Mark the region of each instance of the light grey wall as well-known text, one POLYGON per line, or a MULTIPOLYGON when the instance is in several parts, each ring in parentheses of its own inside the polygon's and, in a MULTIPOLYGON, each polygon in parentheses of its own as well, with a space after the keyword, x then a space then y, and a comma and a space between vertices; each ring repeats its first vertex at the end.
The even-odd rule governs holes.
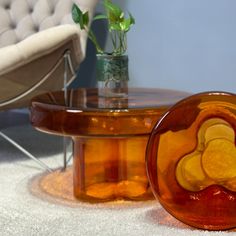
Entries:
POLYGON ((126 0, 127 8, 136 18, 136 24, 130 32, 128 36, 131 84, 134 86, 159 87, 183 90, 194 92, 213 90, 220 90, 236 92, 236 0, 132 0, 126 0))

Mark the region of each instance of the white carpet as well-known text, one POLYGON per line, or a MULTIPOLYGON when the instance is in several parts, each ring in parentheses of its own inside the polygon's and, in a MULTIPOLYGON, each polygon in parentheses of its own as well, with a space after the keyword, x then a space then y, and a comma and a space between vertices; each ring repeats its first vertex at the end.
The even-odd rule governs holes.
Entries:
MULTIPOLYGON (((179 222, 165 212, 159 204, 153 201, 137 203, 133 202, 119 206, 113 203, 92 205, 81 203, 72 207, 47 201, 32 195, 28 188, 29 180, 43 171, 35 162, 30 160, 1 138, 0 139, 0 236, 16 235, 19 236, 44 235, 64 235, 68 236, 73 235, 100 235, 104 236, 109 235, 120 235, 139 236, 158 235, 163 236, 176 235, 180 236, 185 235, 215 235, 219 236, 228 235, 236 235, 236 232, 229 231, 221 232, 212 232, 199 230, 190 228, 179 222)), ((6 114, 8 115, 1 114, 1 126, 3 131, 13 137, 33 153, 38 156, 51 167, 56 167, 60 166, 62 162, 61 151, 61 139, 54 136, 47 135, 33 130, 29 124, 25 124, 26 121, 25 114, 6 114), (15 126, 8 126, 9 121, 15 126)))

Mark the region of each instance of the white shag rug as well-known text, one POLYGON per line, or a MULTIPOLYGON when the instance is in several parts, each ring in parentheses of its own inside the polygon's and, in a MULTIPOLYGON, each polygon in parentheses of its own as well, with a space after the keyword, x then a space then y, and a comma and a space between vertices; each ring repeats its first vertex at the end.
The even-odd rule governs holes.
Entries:
MULTIPOLYGON (((144 202, 124 204, 124 206, 111 203, 107 204, 95 204, 78 203, 78 206, 69 207, 71 206, 51 202, 30 194, 28 181, 38 174, 42 173, 42 169, 33 161, 27 158, 12 146, 0 137, 0 235, 3 236, 15 235, 20 236, 49 235, 64 236, 76 235, 91 236, 95 235, 108 236, 120 236, 125 235, 144 236, 153 235, 168 236, 172 235, 185 236, 213 235, 217 236, 232 235, 236 235, 234 231, 213 232, 194 229, 184 225, 165 212, 161 206, 155 201, 144 202)), ((55 168, 61 166, 62 162, 62 140, 57 137, 44 134, 33 130, 31 126, 27 122, 27 114, 23 113, 12 112, 5 114, 0 114, 1 130, 16 140, 50 166, 55 168), (13 124, 10 127, 9 122, 13 124)))

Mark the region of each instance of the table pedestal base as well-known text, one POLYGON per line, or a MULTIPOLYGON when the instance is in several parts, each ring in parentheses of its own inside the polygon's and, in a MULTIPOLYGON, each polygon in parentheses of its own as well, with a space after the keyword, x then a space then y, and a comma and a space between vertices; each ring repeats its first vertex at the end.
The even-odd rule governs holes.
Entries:
POLYGON ((144 136, 120 137, 92 137, 87 138, 85 137, 74 137, 74 148, 73 173, 74 195, 80 199, 92 202, 99 202, 122 199, 133 200, 143 200, 150 199, 153 197, 149 187, 145 165, 145 151, 148 138, 148 135, 144 136))

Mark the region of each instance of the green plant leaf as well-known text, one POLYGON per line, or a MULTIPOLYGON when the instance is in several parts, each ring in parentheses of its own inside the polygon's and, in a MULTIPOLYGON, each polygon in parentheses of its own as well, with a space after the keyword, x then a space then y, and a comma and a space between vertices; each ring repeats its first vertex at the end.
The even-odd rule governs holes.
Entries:
POLYGON ((122 31, 127 32, 129 31, 131 26, 134 24, 135 24, 135 20, 131 14, 129 12, 129 15, 130 17, 126 19, 125 19, 121 22, 120 23, 120 27, 122 31))
POLYGON ((129 13, 130 21, 131 25, 135 24, 135 19, 129 11, 129 13))
POLYGON ((130 19, 125 19, 124 21, 120 23, 120 26, 121 30, 127 32, 130 28, 130 19))
POLYGON ((80 9, 76 4, 73 4, 72 9, 72 18, 75 23, 79 24, 81 29, 85 29, 86 26, 88 26, 89 20, 89 16, 88 12, 83 13, 80 9))
POLYGON ((83 24, 86 26, 88 26, 89 22, 89 15, 88 11, 84 13, 83 16, 83 24))
POLYGON ((120 23, 110 23, 109 27, 109 31, 113 31, 111 30, 118 31, 122 31, 122 29, 120 25, 120 23))
POLYGON ((80 10, 76 4, 73 4, 72 9, 72 18, 75 23, 79 23, 81 18, 82 13, 83 14, 81 10, 80 10))
POLYGON ((108 18, 109 21, 113 23, 115 22, 119 22, 123 20, 124 14, 120 7, 117 5, 111 2, 113 1, 110 0, 104 0, 104 5, 107 12, 108 18))
POLYGON ((102 14, 98 14, 100 15, 96 15, 93 19, 94 21, 97 20, 103 19, 107 19, 107 16, 102 14))

